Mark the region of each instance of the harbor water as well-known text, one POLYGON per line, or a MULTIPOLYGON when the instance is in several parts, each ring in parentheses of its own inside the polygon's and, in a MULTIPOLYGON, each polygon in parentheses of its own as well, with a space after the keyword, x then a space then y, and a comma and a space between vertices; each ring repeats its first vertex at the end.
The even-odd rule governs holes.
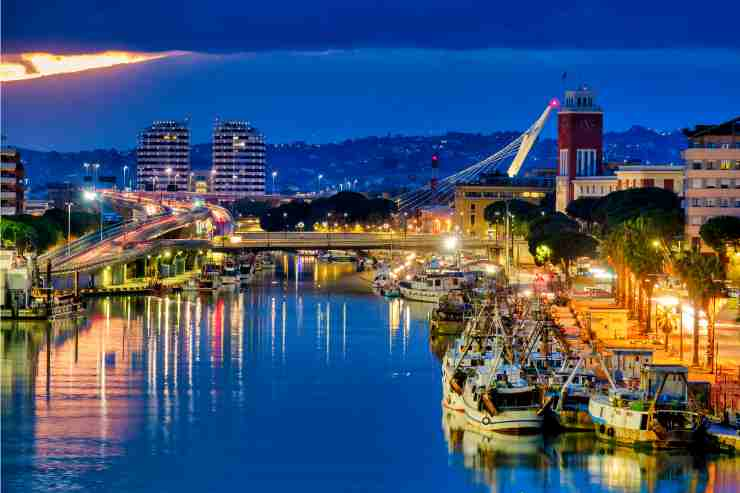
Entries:
POLYGON ((740 491, 740 458, 683 453, 643 452, 601 444, 589 433, 531 438, 489 437, 466 431, 460 415, 442 411, 440 359, 449 341, 429 335, 427 315, 432 305, 384 299, 371 293, 368 280, 355 272, 352 264, 323 264, 311 258, 283 256, 275 271, 263 272, 246 291, 211 295, 181 294, 158 297, 101 298, 90 302, 88 320, 81 324, 2 326, 2 491, 67 492, 81 491, 152 492, 300 491, 509 492, 690 492, 715 493, 740 491))

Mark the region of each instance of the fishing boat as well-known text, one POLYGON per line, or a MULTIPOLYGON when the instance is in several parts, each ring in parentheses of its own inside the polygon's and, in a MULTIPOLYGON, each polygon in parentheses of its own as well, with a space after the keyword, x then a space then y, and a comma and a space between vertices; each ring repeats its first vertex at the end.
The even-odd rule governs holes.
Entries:
POLYGON ((593 431, 593 423, 589 410, 589 404, 590 398, 596 387, 596 374, 591 370, 583 368, 583 358, 579 358, 578 362, 571 369, 565 368, 553 373, 545 396, 546 402, 545 406, 548 422, 553 424, 557 428, 569 431, 593 431))
POLYGON ((589 402, 589 412, 593 421, 597 437, 600 439, 625 445, 658 449, 687 448, 701 440, 706 430, 706 421, 704 416, 692 408, 692 400, 689 395, 688 370, 685 366, 648 364, 641 369, 639 388, 635 390, 612 387, 607 394, 592 395, 589 402))
POLYGON ((410 280, 404 280, 399 283, 400 292, 403 297, 410 300, 434 303, 438 303, 440 299, 448 294, 452 290, 461 288, 466 285, 466 279, 464 273, 456 271, 446 271, 448 272, 430 273, 424 273, 413 276, 410 280))
POLYGON ((541 410, 541 387, 523 372, 521 366, 515 363, 505 363, 501 360, 502 352, 490 372, 477 368, 475 377, 467 379, 463 393, 464 411, 469 425, 482 432, 519 435, 534 435, 542 432, 544 419, 541 410))
POLYGON ((466 316, 470 317, 472 308, 466 299, 465 293, 461 290, 452 290, 448 294, 441 297, 438 306, 433 309, 430 316, 430 329, 436 333, 445 334, 455 334, 459 333, 464 329, 466 316))
POLYGON ((318 256, 319 260, 326 262, 352 262, 356 261, 356 256, 348 253, 344 251, 334 250, 329 250, 318 256))
POLYGON ((495 323, 490 323, 491 312, 496 312, 496 307, 486 303, 475 316, 468 321, 463 335, 455 340, 443 357, 442 372, 443 396, 442 403, 444 407, 461 413, 465 411, 465 405, 463 401, 463 390, 469 378, 476 377, 478 367, 488 367, 487 372, 489 372, 494 362, 494 349, 498 343, 499 330, 495 323))

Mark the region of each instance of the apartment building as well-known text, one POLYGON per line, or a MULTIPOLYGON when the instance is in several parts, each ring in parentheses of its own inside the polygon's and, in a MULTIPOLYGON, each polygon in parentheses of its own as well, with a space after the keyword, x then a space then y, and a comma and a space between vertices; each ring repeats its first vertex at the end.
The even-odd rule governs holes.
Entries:
POLYGON ((686 190, 685 199, 686 221, 686 239, 694 246, 701 246, 699 232, 702 224, 712 217, 721 216, 740 216, 740 117, 717 125, 697 125, 692 129, 686 129, 684 133, 688 139, 688 148, 682 153, 685 162, 686 190))

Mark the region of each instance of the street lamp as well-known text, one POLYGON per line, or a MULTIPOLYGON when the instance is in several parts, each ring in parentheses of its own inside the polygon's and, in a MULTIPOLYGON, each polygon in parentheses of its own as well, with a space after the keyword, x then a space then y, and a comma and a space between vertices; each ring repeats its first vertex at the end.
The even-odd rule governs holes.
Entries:
POLYGON ((71 206, 74 204, 71 202, 66 202, 65 205, 67 206, 68 212, 68 218, 67 239, 67 257, 69 257, 71 253, 70 252, 71 229, 71 206))
POLYGON ((125 191, 127 187, 126 186, 126 173, 128 169, 128 166, 123 166, 123 182, 122 187, 123 191, 125 191))
POLYGON ((90 201, 99 201, 100 219, 100 240, 102 243, 103 237, 103 203, 101 199, 96 192, 86 191, 83 195, 83 199, 90 201))
POLYGON ((167 191, 169 191, 171 186, 171 179, 172 169, 171 167, 167 167, 165 171, 167 175, 167 191))
POLYGON ((317 191, 317 195, 319 195, 321 191, 321 181, 323 177, 323 174, 319 174, 317 178, 318 182, 317 191))
POLYGON ((276 180, 278 172, 277 171, 273 171, 271 174, 272 178, 272 195, 275 195, 276 187, 276 180))
POLYGON ((100 165, 99 163, 94 163, 93 166, 94 175, 93 182, 93 188, 95 191, 98 178, 98 172, 100 165))
POLYGON ((194 175, 193 171, 189 173, 188 182, 188 191, 190 192, 194 191, 192 189, 192 183, 194 175))

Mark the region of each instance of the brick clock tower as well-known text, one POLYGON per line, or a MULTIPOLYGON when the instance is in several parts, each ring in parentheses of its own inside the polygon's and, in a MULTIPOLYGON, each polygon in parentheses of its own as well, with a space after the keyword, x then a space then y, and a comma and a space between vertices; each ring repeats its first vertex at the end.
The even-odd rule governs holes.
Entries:
POLYGON ((574 199, 573 180, 578 177, 602 175, 603 143, 603 112, 595 103, 595 93, 585 86, 578 89, 566 91, 564 101, 558 116, 558 171, 556 183, 556 207, 558 211, 564 212, 568 204, 574 199))

